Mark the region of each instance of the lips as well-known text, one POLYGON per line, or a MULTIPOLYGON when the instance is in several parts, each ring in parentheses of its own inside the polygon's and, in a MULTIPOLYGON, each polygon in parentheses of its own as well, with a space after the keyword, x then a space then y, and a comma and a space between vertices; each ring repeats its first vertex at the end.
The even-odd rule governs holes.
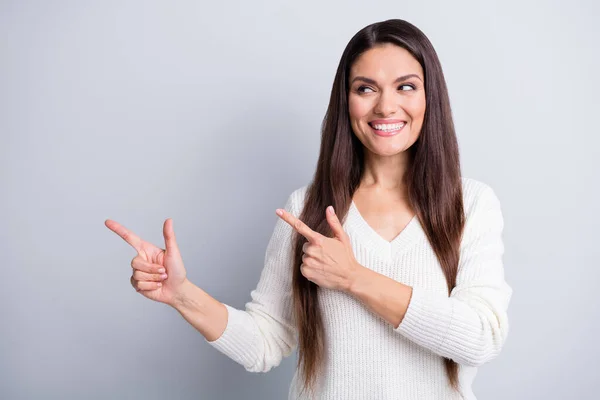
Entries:
POLYGON ((388 122, 384 124, 378 123, 374 121, 368 124, 375 134, 379 136, 386 137, 394 136, 402 131, 406 125, 406 122, 402 121, 394 123, 390 123, 388 122))
POLYGON ((398 124, 403 122, 405 123, 408 121, 397 119, 378 119, 367 122, 372 126, 375 124, 398 124))

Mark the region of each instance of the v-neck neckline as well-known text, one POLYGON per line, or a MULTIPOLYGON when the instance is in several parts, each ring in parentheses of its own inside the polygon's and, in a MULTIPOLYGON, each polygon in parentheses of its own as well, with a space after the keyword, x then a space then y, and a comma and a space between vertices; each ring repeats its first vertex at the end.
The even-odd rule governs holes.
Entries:
POLYGON ((420 222, 415 214, 400 233, 393 239, 389 241, 384 238, 371 227, 363 217, 357 207, 353 200, 350 205, 346 222, 356 229, 356 233, 360 235, 365 240, 368 247, 375 249, 384 259, 387 259, 395 257, 404 250, 408 248, 422 232, 420 228, 420 222))

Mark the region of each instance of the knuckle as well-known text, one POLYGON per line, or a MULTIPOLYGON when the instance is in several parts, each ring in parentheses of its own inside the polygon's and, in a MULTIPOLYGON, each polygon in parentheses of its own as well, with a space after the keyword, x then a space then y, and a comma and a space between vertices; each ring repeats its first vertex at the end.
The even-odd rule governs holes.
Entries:
POLYGON ((308 279, 310 279, 311 276, 310 269, 308 269, 306 265, 302 265, 301 270, 302 275, 308 279))
POLYGON ((131 263, 132 267, 136 269, 144 270, 144 262, 139 255, 135 257, 134 257, 131 263))

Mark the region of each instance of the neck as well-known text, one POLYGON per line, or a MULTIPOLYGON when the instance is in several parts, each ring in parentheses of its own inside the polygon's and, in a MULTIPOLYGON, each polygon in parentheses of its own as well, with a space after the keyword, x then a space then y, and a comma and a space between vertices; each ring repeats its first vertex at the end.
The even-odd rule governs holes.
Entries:
POLYGON ((359 187, 363 189, 390 190, 405 190, 406 186, 404 182, 404 178, 409 162, 407 151, 393 156, 383 156, 375 154, 367 150, 365 153, 365 164, 363 173, 359 187))

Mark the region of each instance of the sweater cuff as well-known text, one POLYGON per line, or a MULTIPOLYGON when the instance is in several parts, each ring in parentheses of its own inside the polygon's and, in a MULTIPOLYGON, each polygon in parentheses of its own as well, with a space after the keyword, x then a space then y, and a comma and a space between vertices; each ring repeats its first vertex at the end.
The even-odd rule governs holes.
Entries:
POLYGON ((205 337, 205 342, 218 350, 240 364, 248 368, 255 364, 257 354, 250 349, 256 349, 258 338, 255 331, 251 328, 253 325, 252 317, 246 312, 232 307, 227 304, 223 303, 228 311, 228 318, 227 325, 221 336, 213 341, 208 341, 205 337))
POLYGON ((436 352, 443 344, 453 319, 453 302, 449 301, 448 297, 441 296, 437 293, 432 293, 423 288, 413 287, 411 299, 405 315, 403 319, 395 331, 403 335, 418 344, 436 352))

